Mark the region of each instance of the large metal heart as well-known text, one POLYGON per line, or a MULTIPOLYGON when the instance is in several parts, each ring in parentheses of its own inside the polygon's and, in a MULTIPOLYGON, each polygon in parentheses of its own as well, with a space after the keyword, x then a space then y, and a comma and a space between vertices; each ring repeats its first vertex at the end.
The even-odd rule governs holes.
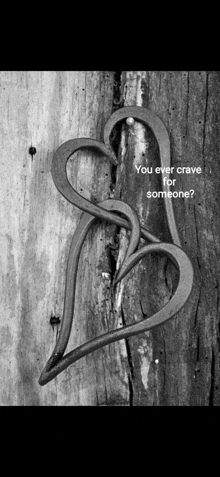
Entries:
MULTIPOLYGON (((58 148, 54 155, 52 163, 51 171, 54 182, 58 190, 69 202, 94 216, 103 220, 107 220, 119 226, 129 228, 125 221, 116 215, 104 210, 97 204, 92 203, 80 195, 72 186, 69 181, 67 176, 66 165, 70 157, 75 152, 83 148, 94 149, 107 156, 113 164, 117 164, 117 159, 111 147, 110 142, 111 132, 115 126, 125 118, 132 117, 150 128, 155 136, 159 146, 161 166, 163 170, 162 175, 162 179, 166 176, 169 180, 169 174, 164 171, 171 166, 170 151, 170 140, 166 129, 160 118, 153 112, 138 106, 128 106, 118 110, 111 115, 106 124, 104 130, 104 143, 90 138, 78 138, 67 141, 58 148)), ((168 193, 171 190, 166 181, 162 180, 162 186, 167 195, 165 199, 165 208, 169 230, 174 244, 181 247, 179 236, 176 225, 173 208, 172 200, 168 193)), ((159 239, 148 231, 145 227, 141 227, 141 234, 142 237, 153 242, 159 242, 159 239)))

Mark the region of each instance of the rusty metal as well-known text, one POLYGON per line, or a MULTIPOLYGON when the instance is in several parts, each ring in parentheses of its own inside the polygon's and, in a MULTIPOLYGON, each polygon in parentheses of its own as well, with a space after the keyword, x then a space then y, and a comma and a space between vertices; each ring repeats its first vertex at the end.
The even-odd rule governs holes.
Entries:
MULTIPOLYGON (((81 138, 68 141, 61 145, 56 152, 53 159, 51 172, 55 184, 60 193, 71 203, 84 211, 79 224, 73 236, 70 249, 67 268, 63 316, 58 339, 51 356, 41 374, 38 384, 45 385, 75 361, 99 348, 118 340, 127 338, 158 326, 173 317, 183 307, 191 292, 193 281, 193 269, 190 260, 182 249, 175 221, 171 197, 165 197, 165 207, 168 224, 173 244, 161 242, 157 237, 140 224, 137 214, 129 205, 122 201, 111 199, 95 204, 86 199, 74 190, 67 178, 66 165, 68 160, 73 153, 82 148, 92 148, 101 152, 110 159, 113 164, 117 164, 117 160, 110 144, 110 133, 116 124, 126 118, 134 118, 151 128, 159 144, 161 167, 170 167, 170 142, 165 126, 156 114, 141 107, 136 106, 122 108, 115 112, 107 121, 104 131, 104 143, 88 138, 81 138), (98 218, 131 230, 129 246, 120 270, 114 280, 114 284, 118 283, 146 254, 161 252, 169 257, 179 272, 179 282, 176 290, 172 298, 162 309, 152 316, 137 323, 125 326, 102 335, 84 344, 64 355, 68 342, 71 330, 74 311, 75 291, 79 258, 82 245, 88 232, 98 218), (144 246, 137 250, 140 237, 153 243, 144 246), (125 219, 114 213, 124 213, 125 219)), ((164 192, 169 192, 169 186, 162 180, 164 192)), ((165 175, 169 180, 169 174, 165 175)))

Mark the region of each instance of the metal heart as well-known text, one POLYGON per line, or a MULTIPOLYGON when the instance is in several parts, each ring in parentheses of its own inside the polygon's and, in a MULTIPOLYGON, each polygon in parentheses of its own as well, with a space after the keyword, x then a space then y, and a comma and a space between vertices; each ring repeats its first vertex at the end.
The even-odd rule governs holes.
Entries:
POLYGON ((50 381, 70 365, 90 353, 113 342, 147 331, 163 323, 171 318, 181 309, 188 298, 192 288, 193 278, 193 271, 191 263, 186 254, 178 247, 172 244, 162 243, 147 245, 141 248, 135 252, 140 238, 140 230, 139 221, 136 212, 124 202, 110 199, 102 202, 99 204, 106 209, 123 213, 129 219, 131 227, 131 234, 130 243, 121 269, 115 282, 119 282, 145 255, 155 252, 162 252, 169 256, 179 272, 179 282, 176 290, 172 298, 162 309, 152 316, 137 323, 125 326, 102 335, 80 346, 63 356, 68 342, 71 330, 73 317, 77 270, 80 253, 83 243, 88 232, 97 219, 89 214, 83 214, 80 223, 73 236, 68 260, 63 318, 58 340, 52 354, 43 370, 39 380, 39 384, 44 385, 50 381))
MULTIPOLYGON (((163 169, 171 166, 170 151, 170 140, 166 129, 160 118, 153 112, 138 106, 129 106, 120 109, 113 113, 106 123, 104 130, 104 143, 88 138, 78 138, 67 141, 60 146, 55 153, 52 162, 51 173, 55 184, 58 190, 68 201, 82 210, 90 213, 96 217, 110 222, 122 227, 129 228, 128 224, 124 220, 108 211, 104 210, 98 205, 92 203, 83 197, 73 188, 68 179, 66 169, 66 165, 69 159, 76 151, 84 148, 95 149, 108 157, 113 164, 117 164, 117 160, 110 144, 110 136, 113 129, 119 122, 126 118, 131 117, 139 121, 143 124, 151 128, 159 146, 161 166, 163 169)), ((179 236, 176 225, 171 197, 165 197, 165 207, 168 225, 173 243, 181 247, 179 236)), ((147 240, 154 242, 159 242, 161 241, 143 226, 141 228, 141 236, 147 240)), ((170 191, 170 187, 162 180, 163 191, 167 193, 170 191)), ((162 172, 162 179, 166 176, 169 180, 169 173, 162 172)))
MULTIPOLYGON (((54 154, 51 171, 54 182, 60 193, 70 202, 85 212, 82 216, 80 223, 74 234, 71 245, 67 268, 64 308, 62 323, 57 343, 52 354, 40 376, 39 383, 43 385, 50 381, 71 364, 94 350, 118 340, 123 339, 153 328, 172 318, 182 307, 188 298, 192 288, 193 280, 193 270, 190 260, 180 247, 180 241, 175 221, 171 198, 167 196, 165 200, 165 207, 168 225, 174 245, 161 242, 157 237, 140 224, 136 212, 124 202, 110 199, 98 204, 94 204, 80 195, 71 185, 67 178, 66 165, 68 160, 73 153, 82 148, 91 148, 99 151, 108 157, 113 164, 117 164, 117 160, 110 144, 110 135, 113 128, 118 122, 128 117, 133 117, 151 128, 159 145, 161 165, 164 169, 170 166, 170 143, 168 134, 164 125, 156 114, 141 107, 134 106, 118 109, 107 121, 104 131, 104 140, 105 144, 93 139, 87 138, 73 139, 62 144, 54 154), (64 355, 71 331, 74 310, 75 290, 77 270, 80 252, 84 240, 90 228, 98 218, 131 230, 130 242, 125 259, 115 280, 115 284, 121 280, 138 261, 146 255, 153 252, 162 252, 169 256, 179 272, 179 282, 176 290, 170 301, 159 311, 151 317, 134 324, 115 330, 100 336, 84 344, 64 355), (140 236, 153 243, 136 251, 140 236), (112 212, 121 212, 126 216, 126 220, 112 212)), ((168 193, 170 189, 166 182, 162 181, 164 191, 168 193)), ((165 176, 164 171, 161 176, 165 176)))

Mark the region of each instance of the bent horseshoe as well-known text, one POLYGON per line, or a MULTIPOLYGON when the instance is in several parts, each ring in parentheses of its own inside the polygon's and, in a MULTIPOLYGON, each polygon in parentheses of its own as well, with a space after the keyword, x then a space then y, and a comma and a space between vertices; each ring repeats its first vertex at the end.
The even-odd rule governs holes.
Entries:
MULTIPOLYGON (((109 136, 116 123, 128 117, 132 117, 149 126, 152 130, 158 142, 162 167, 170 167, 170 147, 169 138, 165 127, 160 119, 153 113, 141 107, 123 107, 114 113, 107 122, 104 131, 104 144, 92 139, 86 138, 75 139, 68 141, 58 148, 54 156, 51 170, 53 179, 58 190, 67 200, 87 213, 82 215, 80 223, 73 236, 68 260, 63 317, 58 340, 52 354, 40 376, 39 384, 43 385, 50 381, 71 364, 94 350, 118 340, 134 335, 153 328, 173 317, 183 306, 188 298, 192 288, 193 280, 193 269, 190 261, 184 252, 180 248, 180 241, 175 221, 171 199, 167 197, 164 201, 169 229, 174 245, 163 243, 143 226, 141 228, 137 215, 133 209, 122 201, 110 199, 96 205, 84 198, 74 190, 67 178, 66 167, 67 161, 74 152, 82 148, 94 148, 105 154, 114 164, 118 163, 110 146, 109 136), (78 261, 82 245, 89 230, 98 217, 102 219, 131 230, 130 243, 124 261, 114 283, 119 282, 143 256, 153 252, 162 252, 169 256, 179 272, 179 282, 176 290, 170 301, 158 312, 149 318, 102 335, 80 346, 63 357, 71 330, 74 309, 75 289, 78 261), (139 242, 140 234, 146 240, 153 242, 153 244, 144 246, 136 251, 139 242), (115 211, 123 213, 128 220, 114 214, 115 211)), ((164 190, 169 191, 169 186, 163 185, 164 190)))

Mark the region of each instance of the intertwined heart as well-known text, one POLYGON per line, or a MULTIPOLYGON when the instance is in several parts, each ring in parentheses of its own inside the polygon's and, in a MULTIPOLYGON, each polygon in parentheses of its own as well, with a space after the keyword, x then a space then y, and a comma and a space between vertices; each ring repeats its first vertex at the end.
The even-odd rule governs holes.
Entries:
MULTIPOLYGON (((70 365, 81 358, 97 349, 116 341, 127 338, 156 327, 173 317, 183 307, 191 292, 193 281, 193 270, 191 262, 181 247, 173 210, 171 198, 165 198, 165 207, 168 224, 173 244, 162 242, 145 228, 141 226, 136 212, 127 204, 123 201, 111 199, 95 204, 84 198, 74 190, 67 177, 66 166, 68 160, 73 153, 82 148, 92 148, 101 152, 109 158, 113 164, 117 164, 117 160, 111 147, 109 138, 112 130, 116 123, 126 118, 131 117, 150 127, 155 135, 159 145, 161 164, 163 168, 170 167, 170 147, 169 138, 165 127, 157 115, 143 108, 137 106, 123 108, 117 111, 111 116, 106 124, 104 132, 104 143, 88 138, 79 138, 68 141, 61 145, 56 152, 53 159, 51 172, 55 184, 60 193, 71 203, 84 211, 79 224, 73 236, 70 249, 67 268, 63 317, 58 339, 52 354, 41 374, 38 384, 45 385, 70 365), (122 265, 115 278, 114 284, 118 283, 142 258, 148 254, 155 252, 163 253, 169 257, 178 270, 179 274, 179 282, 174 294, 168 303, 160 310, 149 318, 140 321, 106 333, 93 339, 64 355, 70 335, 73 319, 77 270, 81 248, 87 233, 98 218, 131 230, 129 246, 122 265), (152 243, 137 249, 141 236, 152 243), (125 219, 116 214, 121 213, 127 218, 125 219)), ((169 181, 165 181, 164 190, 169 191, 169 187, 165 184, 169 181)))

